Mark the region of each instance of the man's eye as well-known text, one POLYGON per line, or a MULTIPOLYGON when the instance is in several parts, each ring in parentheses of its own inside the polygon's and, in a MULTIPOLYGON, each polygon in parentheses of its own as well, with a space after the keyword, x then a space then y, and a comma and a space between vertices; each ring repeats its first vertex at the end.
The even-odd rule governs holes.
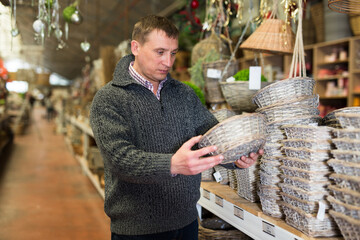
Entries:
POLYGON ((158 51, 159 56, 160 55, 163 55, 164 52, 162 51, 158 51))
POLYGON ((172 52, 171 55, 174 56, 175 56, 177 52, 172 52))

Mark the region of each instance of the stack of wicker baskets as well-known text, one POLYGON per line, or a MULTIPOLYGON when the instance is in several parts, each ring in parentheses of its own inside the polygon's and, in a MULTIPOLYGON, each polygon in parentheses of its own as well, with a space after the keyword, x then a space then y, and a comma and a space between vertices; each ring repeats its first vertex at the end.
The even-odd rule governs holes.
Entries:
POLYGON ((281 174, 281 159, 284 155, 281 149, 282 141, 285 137, 282 125, 295 123, 302 124, 317 124, 320 118, 317 108, 319 102, 318 95, 313 95, 315 80, 308 78, 302 78, 296 77, 274 83, 260 90, 254 95, 253 100, 259 108, 256 111, 264 115, 266 122, 266 143, 264 147, 265 153, 261 160, 260 167, 260 184, 258 193, 261 203, 263 212, 268 215, 280 218, 284 216, 279 205, 281 198, 279 184, 281 180, 280 176, 281 174))
MULTIPOLYGON (((240 159, 241 156, 247 156, 252 152, 258 152, 259 149, 262 148, 265 142, 265 129, 264 118, 261 114, 256 113, 236 115, 225 120, 219 123, 203 135, 199 143, 200 148, 213 145, 217 146, 217 150, 211 154, 216 155, 221 154, 225 157, 221 165, 233 165, 236 160, 240 159)), ((228 181, 234 181, 234 175, 235 173, 236 187, 234 183, 231 183, 233 189, 237 188, 239 196, 240 196, 251 201, 257 201, 257 196, 256 189, 258 178, 258 172, 255 166, 245 169, 238 169, 230 175, 233 177, 228 181)))
POLYGON ((283 128, 288 139, 282 141, 284 146, 282 148, 286 155, 282 160, 283 164, 281 168, 283 172, 283 183, 279 184, 282 190, 281 195, 283 200, 282 207, 286 216, 286 222, 311 237, 326 237, 338 235, 338 230, 335 223, 328 213, 330 204, 325 200, 328 195, 327 186, 331 184, 328 177, 331 174, 330 169, 326 162, 330 158, 331 144, 331 128, 324 126, 292 125, 284 125, 283 128), (322 213, 324 217, 320 218, 322 213))
POLYGON ((335 220, 340 229, 342 234, 346 240, 351 239, 360 239, 360 117, 359 108, 353 107, 346 108, 337 110, 327 115, 327 119, 333 119, 332 122, 336 122, 338 127, 333 129, 333 133, 334 137, 333 142, 336 148, 335 150, 332 150, 333 159, 329 160, 328 164, 334 169, 335 173, 331 174, 330 178, 335 181, 335 185, 328 186, 333 195, 328 197, 328 201, 331 203, 332 209, 330 213, 335 220))

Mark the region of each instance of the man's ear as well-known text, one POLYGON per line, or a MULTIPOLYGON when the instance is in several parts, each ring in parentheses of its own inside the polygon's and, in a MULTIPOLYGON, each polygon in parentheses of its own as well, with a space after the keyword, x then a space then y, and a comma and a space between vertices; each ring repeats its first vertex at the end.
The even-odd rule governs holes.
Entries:
POLYGON ((139 52, 140 48, 140 46, 139 42, 135 41, 137 40, 132 40, 131 43, 131 50, 134 56, 137 56, 139 52))

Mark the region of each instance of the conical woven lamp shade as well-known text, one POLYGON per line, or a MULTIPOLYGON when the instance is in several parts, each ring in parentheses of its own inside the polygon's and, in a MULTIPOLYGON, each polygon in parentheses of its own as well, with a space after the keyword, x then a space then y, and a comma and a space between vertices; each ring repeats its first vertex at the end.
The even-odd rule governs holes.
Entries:
POLYGON ((293 32, 291 31, 290 27, 286 27, 286 31, 283 31, 283 27, 285 26, 285 21, 278 19, 267 19, 256 29, 254 33, 241 44, 240 48, 255 51, 288 54, 292 54, 293 52, 295 36, 293 32))

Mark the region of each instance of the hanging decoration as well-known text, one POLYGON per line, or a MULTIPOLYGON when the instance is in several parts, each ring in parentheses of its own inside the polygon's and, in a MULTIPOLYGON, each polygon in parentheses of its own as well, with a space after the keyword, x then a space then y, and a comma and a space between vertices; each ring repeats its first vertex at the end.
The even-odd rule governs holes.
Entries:
POLYGON ((10 0, 11 8, 11 36, 14 37, 15 37, 19 35, 19 31, 17 27, 16 16, 16 0, 13 0, 13 4, 12 2, 11 4, 12 0, 10 0))
POLYGON ((360 4, 359 0, 328 0, 328 7, 332 10, 340 13, 353 14, 360 14, 360 4))
POLYGON ((76 0, 75 2, 64 8, 63 13, 63 17, 65 21, 65 27, 64 25, 65 33, 65 39, 68 40, 69 32, 69 23, 76 24, 78 25, 79 24, 83 21, 83 17, 81 16, 78 8, 79 4, 80 3, 76 0))
POLYGON ((59 4, 59 0, 54 0, 53 6, 54 4, 54 6, 52 15, 54 19, 54 21, 51 25, 52 30, 53 28, 54 34, 54 35, 58 41, 57 50, 59 50, 63 49, 66 45, 64 41, 62 39, 63 33, 61 29, 60 30, 59 15, 59 11, 60 7, 59 4))
MULTIPOLYGON (((81 48, 85 53, 88 52, 91 46, 91 44, 87 41, 87 37, 85 35, 85 40, 82 42, 81 42, 80 46, 81 48)), ((85 17, 89 17, 87 15, 87 1, 89 0, 85 0, 85 17)), ((73 17, 75 13, 72 16, 72 20, 73 18, 73 17)), ((90 23, 86 24, 89 25, 89 24, 90 23)))

